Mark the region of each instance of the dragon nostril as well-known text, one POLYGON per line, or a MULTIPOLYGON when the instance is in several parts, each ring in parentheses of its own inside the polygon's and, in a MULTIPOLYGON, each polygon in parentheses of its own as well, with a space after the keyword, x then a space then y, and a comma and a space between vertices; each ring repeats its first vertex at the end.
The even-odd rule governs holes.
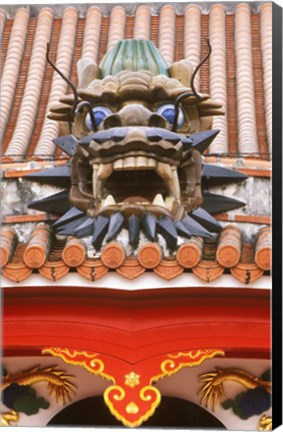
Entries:
POLYGON ((166 123, 167 125, 166 119, 161 116, 158 114, 154 113, 150 116, 149 121, 149 123, 148 123, 150 127, 153 127, 166 128, 166 123))
POLYGON ((122 122, 120 116, 116 114, 112 114, 114 115, 109 115, 104 121, 103 125, 104 129, 108 129, 116 127, 120 127, 122 126, 122 122))

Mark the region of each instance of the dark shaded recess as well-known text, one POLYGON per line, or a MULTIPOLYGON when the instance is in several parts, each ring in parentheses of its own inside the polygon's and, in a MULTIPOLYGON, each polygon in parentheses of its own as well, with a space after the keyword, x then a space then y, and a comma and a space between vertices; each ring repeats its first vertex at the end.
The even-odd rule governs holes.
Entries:
POLYGON ((212 232, 219 232, 223 229, 222 228, 221 224, 212 216, 205 210, 201 208, 198 208, 191 213, 191 217, 209 231, 212 232))
POLYGON ((103 240, 107 232, 109 223, 109 218, 101 215, 95 220, 94 226, 94 230, 93 234, 92 243, 95 248, 96 249, 100 249, 103 240))
POLYGON ((144 213, 140 219, 142 228, 146 236, 150 241, 154 241, 156 240, 157 228, 157 222, 156 217, 148 213, 144 213))
POLYGON ((202 182, 204 186, 208 186, 224 184, 233 182, 243 181, 247 179, 248 177, 242 173, 232 170, 214 165, 206 164, 202 164, 202 182))
MULTIPOLYGON (((164 396, 152 417, 143 423, 141 427, 153 426, 158 427, 165 427, 195 428, 199 429, 203 428, 214 429, 226 429, 223 424, 210 413, 203 408, 191 402, 178 398, 164 396)), ((104 401, 102 396, 95 396, 74 403, 63 409, 60 413, 56 414, 47 426, 114 426, 123 427, 122 423, 117 420, 110 412, 104 401)))
POLYGON ((58 147, 69 156, 73 156, 75 155, 77 151, 78 143, 77 139, 72 135, 66 135, 64 136, 55 138, 53 141, 56 146, 58 147))
POLYGON ((34 209, 36 210, 45 212, 58 215, 62 215, 68 211, 69 209, 70 211, 71 206, 69 202, 69 192, 70 191, 66 190, 40 200, 32 202, 28 205, 28 208, 34 209))
POLYGON ((51 185, 64 188, 69 188, 71 185, 71 170, 70 166, 59 166, 61 167, 50 168, 34 172, 30 174, 25 175, 23 178, 30 181, 34 181, 39 183, 51 185))
POLYGON ((143 197, 152 202, 156 194, 160 193, 164 196, 168 196, 168 190, 162 178, 154 171, 144 171, 132 170, 130 171, 123 171, 113 172, 110 177, 106 180, 105 187, 115 198, 116 202, 121 202, 128 197, 137 196, 143 197))
POLYGON ((229 211, 244 206, 245 204, 243 201, 237 200, 233 198, 229 198, 221 195, 209 193, 207 192, 208 193, 203 193, 204 203, 203 201, 202 208, 211 214, 219 213, 229 211))

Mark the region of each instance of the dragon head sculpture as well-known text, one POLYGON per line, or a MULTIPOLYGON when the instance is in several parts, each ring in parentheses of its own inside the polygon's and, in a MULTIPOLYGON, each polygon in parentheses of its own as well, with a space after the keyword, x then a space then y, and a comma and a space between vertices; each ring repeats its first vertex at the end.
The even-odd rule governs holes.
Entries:
POLYGON ((139 40, 123 40, 105 55, 99 67, 89 59, 81 59, 78 64, 79 90, 74 89, 74 95, 63 96, 58 103, 51 107, 48 117, 66 125, 69 129, 68 134, 55 139, 55 144, 71 155, 71 188, 69 197, 71 204, 94 218, 100 215, 109 216, 119 211, 126 219, 133 215, 139 217, 146 212, 157 217, 167 216, 176 221, 180 220, 202 204, 201 176, 202 154, 219 131, 211 131, 212 115, 222 115, 221 105, 211 100, 208 95, 196 93, 193 81, 196 72, 187 60, 176 62, 169 68, 160 53, 151 41, 139 40))

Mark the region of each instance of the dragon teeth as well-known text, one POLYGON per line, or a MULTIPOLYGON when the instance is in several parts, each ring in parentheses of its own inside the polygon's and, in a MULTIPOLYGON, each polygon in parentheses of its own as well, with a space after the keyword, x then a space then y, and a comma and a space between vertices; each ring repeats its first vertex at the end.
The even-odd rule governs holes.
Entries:
POLYGON ((176 200, 180 201, 180 188, 177 171, 177 168, 166 163, 160 162, 158 162, 156 170, 157 174, 163 179, 166 185, 171 196, 173 196, 176 200))
POLYGON ((164 207, 165 205, 164 199, 163 198, 161 194, 156 194, 152 202, 152 204, 164 207))
POLYGON ((134 157, 128 157, 123 160, 123 169, 126 170, 131 170, 136 168, 136 158, 134 157))
POLYGON ((172 211, 174 202, 174 198, 170 196, 171 197, 166 197, 165 202, 165 207, 170 211, 172 211))
POLYGON ((139 170, 155 169, 157 162, 153 158, 149 158, 145 156, 131 156, 133 157, 128 157, 123 159, 119 159, 113 162, 113 169, 116 171, 139 170))
POLYGON ((116 203, 115 199, 114 199, 113 195, 108 195, 105 200, 102 201, 101 207, 106 207, 111 205, 115 205, 116 203))
POLYGON ((112 163, 107 163, 109 164, 100 164, 98 169, 97 174, 98 179, 103 180, 101 179, 106 179, 111 175, 113 171, 113 167, 112 163))

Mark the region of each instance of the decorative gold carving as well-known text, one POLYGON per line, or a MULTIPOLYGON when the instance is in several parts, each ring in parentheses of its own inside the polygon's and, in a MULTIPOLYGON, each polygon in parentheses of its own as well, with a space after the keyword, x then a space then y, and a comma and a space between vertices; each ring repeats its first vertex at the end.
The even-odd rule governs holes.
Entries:
POLYGON ((7 426, 12 426, 11 422, 12 423, 17 423, 19 420, 19 415, 16 411, 12 411, 10 412, 4 412, 0 414, 0 424, 2 427, 7 426))
POLYGON ((205 360, 220 355, 224 355, 224 351, 220 349, 203 349, 169 354, 164 357, 156 357, 150 360, 142 361, 136 364, 136 371, 129 371, 129 364, 123 360, 117 358, 96 353, 92 353, 64 348, 52 347, 43 349, 43 353, 48 353, 61 358, 67 363, 75 365, 81 365, 94 375, 98 375, 111 380, 112 384, 105 391, 103 396, 106 404, 113 415, 127 427, 138 427, 154 413, 161 400, 161 395, 158 389, 152 384, 159 379, 177 372, 184 367, 190 367, 199 365, 205 360))
POLYGON ((126 401, 129 397, 123 388, 117 385, 106 388, 104 395, 104 399, 112 414, 126 426, 131 428, 140 426, 145 421, 154 414, 156 408, 159 404, 161 400, 161 395, 158 389, 152 386, 145 386, 139 391, 138 395, 135 394, 136 398, 136 402, 131 401, 125 405, 125 412, 129 415, 126 417, 119 408, 119 404, 113 403, 116 402, 126 401), (138 400, 140 402, 139 407, 137 404, 138 400))
POLYGON ((139 409, 137 405, 133 402, 129 403, 126 407, 126 412, 129 414, 137 414, 139 411, 139 409))
POLYGON ((125 385, 126 385, 132 388, 140 384, 140 375, 139 375, 132 371, 128 374, 125 375, 125 385))
POLYGON ((19 372, 20 373, 9 375, 11 374, 7 374, 4 378, 1 387, 1 391, 5 390, 10 384, 15 383, 22 385, 31 385, 40 382, 47 382, 50 391, 50 395, 54 394, 57 402, 58 401, 65 404, 68 399, 70 401, 75 389, 75 385, 68 380, 74 377, 66 374, 66 372, 61 370, 54 367, 41 368, 38 366, 31 369, 19 372))
POLYGON ((95 353, 89 353, 85 351, 80 351, 70 350, 67 348, 49 347, 51 348, 46 348, 42 350, 42 354, 51 354, 55 356, 59 357, 69 364, 83 366, 87 370, 92 373, 103 377, 114 382, 115 382, 114 378, 108 374, 104 373, 104 363, 99 357, 98 359, 99 354, 95 353))
POLYGON ((272 417, 268 417, 265 415, 263 415, 260 419, 257 430, 263 431, 268 430, 272 430, 272 417))
POLYGON ((243 370, 239 369, 231 368, 223 370, 223 369, 216 368, 214 372, 205 373, 200 376, 199 381, 206 384, 204 385, 198 394, 201 398, 201 403, 207 407, 211 406, 214 412, 218 403, 222 401, 226 398, 223 387, 223 383, 226 381, 232 381, 242 385, 248 389, 253 389, 259 386, 263 386, 267 391, 271 393, 271 381, 265 381, 243 370))
POLYGON ((181 352, 174 354, 168 354, 167 359, 162 362, 160 367, 162 374, 156 376, 151 380, 154 381, 167 375, 171 375, 176 373, 184 367, 188 367, 197 366, 207 359, 212 358, 218 355, 224 356, 225 354, 223 350, 219 350, 209 349, 204 350, 195 350, 187 352, 181 352))
MULTIPOLYGON (((54 395, 57 403, 59 401, 64 405, 69 400, 70 402, 75 390, 75 385, 70 380, 70 378, 75 378, 71 375, 67 375, 65 371, 60 370, 53 366, 44 368, 38 366, 13 374, 6 374, 2 377, 1 392, 2 392, 9 388, 12 384, 16 384, 19 386, 31 386, 39 382, 47 382, 50 395, 54 395)), ((13 410, 12 411, 1 413, 0 416, 1 426, 11 426, 12 423, 17 423, 19 420, 19 415, 17 411, 13 410)), ((45 410, 49 404, 44 400, 45 406, 45 410)), ((33 414, 37 412, 30 412, 28 415, 33 414)), ((40 406, 42 409, 43 405, 40 406)))

